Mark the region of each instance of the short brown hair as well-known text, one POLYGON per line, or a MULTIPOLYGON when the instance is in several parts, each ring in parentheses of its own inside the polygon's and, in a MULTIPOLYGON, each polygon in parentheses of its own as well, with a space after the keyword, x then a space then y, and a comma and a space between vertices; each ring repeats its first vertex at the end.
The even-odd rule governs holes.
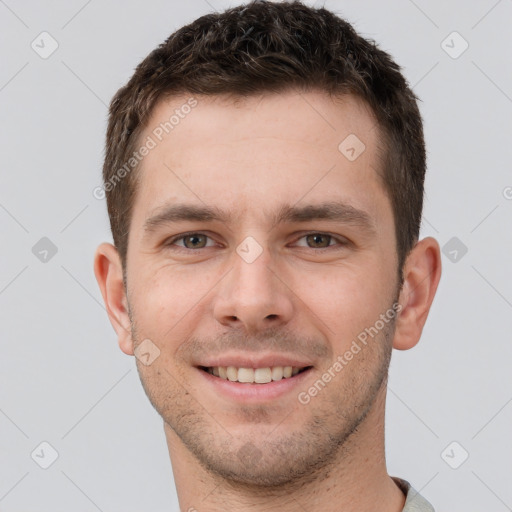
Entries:
MULTIPOLYGON (((383 149, 381 177, 392 206, 397 243, 398 269, 401 284, 403 263, 418 239, 422 213, 424 180, 426 161, 422 123, 415 96, 390 55, 378 48, 375 43, 358 35, 350 24, 328 10, 311 8, 298 1, 276 3, 258 0, 218 13, 205 15, 178 30, 149 54, 138 66, 129 82, 116 93, 110 105, 103 176, 104 184, 112 184, 117 171, 123 167, 136 149, 141 134, 157 102, 162 99, 182 93, 210 95, 227 94, 243 97, 266 92, 282 92, 289 89, 309 90, 320 89, 331 95, 355 94, 371 107, 380 127, 380 138, 383 149)), ((135 170, 105 190, 113 238, 125 270, 130 222, 137 182, 135 170)))

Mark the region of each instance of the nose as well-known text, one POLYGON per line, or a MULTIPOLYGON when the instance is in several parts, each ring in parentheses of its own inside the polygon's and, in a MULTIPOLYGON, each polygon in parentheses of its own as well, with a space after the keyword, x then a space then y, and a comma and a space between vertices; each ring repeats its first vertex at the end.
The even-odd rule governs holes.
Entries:
POLYGON ((292 319, 294 306, 292 301, 293 293, 288 287, 277 271, 268 250, 264 249, 257 259, 251 262, 246 261, 237 253, 233 253, 233 267, 220 284, 213 309, 215 318, 222 326, 244 329, 248 332, 255 333, 271 328, 283 327, 292 319))

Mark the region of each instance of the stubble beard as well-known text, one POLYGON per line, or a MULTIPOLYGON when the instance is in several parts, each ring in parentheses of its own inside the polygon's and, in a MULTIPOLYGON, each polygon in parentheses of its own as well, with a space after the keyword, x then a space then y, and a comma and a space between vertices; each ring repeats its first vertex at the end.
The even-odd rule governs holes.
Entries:
MULTIPOLYGON (((266 406, 240 408, 238 417, 252 427, 233 434, 221 424, 224 419, 189 393, 185 382, 164 367, 146 367, 137 360, 137 367, 145 393, 153 406, 176 437, 213 478, 234 486, 267 495, 291 491, 325 476, 352 448, 352 440, 367 417, 387 380, 395 322, 394 318, 362 350, 325 389, 306 406, 298 404, 290 413, 278 408, 280 416, 266 406), (300 428, 287 432, 279 425, 291 414, 307 414, 307 420, 300 423, 300 428)), ((135 347, 141 340, 132 314, 132 337, 135 347)))

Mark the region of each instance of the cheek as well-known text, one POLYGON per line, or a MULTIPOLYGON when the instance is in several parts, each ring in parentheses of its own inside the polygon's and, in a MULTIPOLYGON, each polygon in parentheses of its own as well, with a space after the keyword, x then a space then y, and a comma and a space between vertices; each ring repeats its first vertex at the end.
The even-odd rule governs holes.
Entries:
POLYGON ((208 298, 208 291, 212 290, 218 280, 213 272, 199 272, 192 267, 176 269, 171 266, 161 266, 159 269, 139 273, 139 278, 132 293, 137 324, 142 333, 146 337, 167 341, 176 337, 178 332, 180 339, 190 323, 191 318, 203 313, 203 309, 208 298))
POLYGON ((381 313, 385 312, 390 306, 391 291, 394 284, 389 277, 389 271, 381 269, 377 261, 367 265, 353 265, 347 264, 336 266, 330 266, 315 272, 299 272, 293 279, 294 285, 291 287, 300 299, 299 305, 325 335, 329 339, 333 339, 340 350, 348 344, 362 331, 375 323, 381 313))

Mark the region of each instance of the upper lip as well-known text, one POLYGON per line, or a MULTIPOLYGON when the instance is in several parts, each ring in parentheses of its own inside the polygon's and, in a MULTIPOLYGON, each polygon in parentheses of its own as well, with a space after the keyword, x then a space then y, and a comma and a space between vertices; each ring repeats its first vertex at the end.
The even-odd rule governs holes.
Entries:
POLYGON ((276 353, 263 355, 251 354, 243 354, 223 355, 206 359, 200 362, 197 366, 208 367, 226 367, 231 366, 239 368, 264 368, 268 367, 289 366, 301 368, 313 365, 310 361, 301 360, 295 357, 276 353))

